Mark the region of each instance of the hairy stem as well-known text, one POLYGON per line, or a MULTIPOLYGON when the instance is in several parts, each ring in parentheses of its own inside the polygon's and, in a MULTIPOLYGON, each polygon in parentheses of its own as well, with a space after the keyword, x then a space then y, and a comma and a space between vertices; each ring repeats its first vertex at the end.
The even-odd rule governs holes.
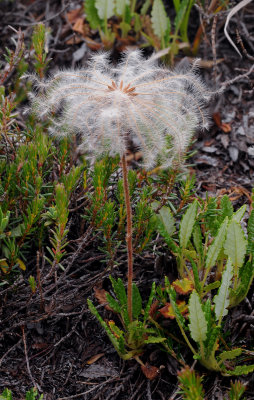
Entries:
POLYGON ((121 162, 122 162, 123 180, 124 192, 126 208, 127 220, 127 231, 126 238, 128 257, 128 276, 127 299, 127 304, 129 319, 131 323, 132 320, 132 292, 133 270, 133 259, 132 236, 132 214, 128 182, 128 178, 127 163, 125 155, 122 155, 121 162))

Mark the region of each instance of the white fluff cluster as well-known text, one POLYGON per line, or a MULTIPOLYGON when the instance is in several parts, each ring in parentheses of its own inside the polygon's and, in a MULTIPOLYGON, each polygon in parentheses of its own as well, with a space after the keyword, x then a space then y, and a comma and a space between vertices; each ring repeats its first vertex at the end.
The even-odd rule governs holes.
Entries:
POLYGON ((91 152, 94 156, 107 152, 111 155, 124 154, 132 140, 142 150, 145 167, 150 168, 159 160, 164 167, 170 166, 173 160, 183 154, 196 128, 207 129, 207 119, 203 108, 208 99, 207 89, 197 75, 195 67, 188 71, 170 70, 159 66, 153 58, 145 60, 140 50, 125 53, 121 62, 115 67, 109 61, 109 53, 97 54, 93 56, 88 68, 84 70, 68 70, 57 72, 48 80, 38 83, 40 88, 39 93, 33 96, 33 108, 40 117, 52 114, 52 123, 51 133, 58 136, 64 136, 72 133, 79 134, 82 139, 82 149, 87 152, 91 152))

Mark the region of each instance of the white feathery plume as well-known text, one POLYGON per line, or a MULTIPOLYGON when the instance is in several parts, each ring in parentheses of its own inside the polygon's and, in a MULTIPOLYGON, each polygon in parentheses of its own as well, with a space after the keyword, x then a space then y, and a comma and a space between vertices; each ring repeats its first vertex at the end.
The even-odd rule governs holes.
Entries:
POLYGON ((209 97, 208 91, 198 76, 196 66, 189 70, 171 70, 159 66, 155 58, 145 59, 140 50, 124 52, 122 61, 115 67, 109 61, 110 53, 100 53, 93 55, 87 69, 73 69, 57 72, 49 80, 35 82, 38 89, 36 94, 32 94, 33 109, 41 117, 52 114, 52 125, 49 132, 57 136, 63 136, 74 133, 80 134, 82 141, 81 147, 85 151, 97 155, 108 152, 110 155, 125 154, 128 148, 130 140, 134 140, 142 151, 145 167, 150 169, 158 160, 164 168, 170 166, 175 158, 180 158, 185 151, 196 128, 204 129, 208 127, 207 119, 204 107, 209 97))

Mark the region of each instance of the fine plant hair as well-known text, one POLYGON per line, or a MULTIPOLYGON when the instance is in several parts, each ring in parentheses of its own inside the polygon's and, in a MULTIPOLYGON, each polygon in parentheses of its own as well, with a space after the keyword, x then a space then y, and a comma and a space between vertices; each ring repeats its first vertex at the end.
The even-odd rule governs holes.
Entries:
POLYGON ((203 130, 209 126, 204 106, 210 95, 197 73, 197 67, 195 63, 191 69, 179 70, 172 70, 159 66, 157 60, 152 57, 146 60, 140 50, 125 52, 120 63, 116 67, 109 62, 110 53, 100 53, 93 55, 87 69, 72 69, 56 72, 51 78, 41 81, 33 77, 38 90, 31 95, 32 99, 33 109, 40 117, 51 116, 52 124, 49 130, 53 136, 65 136, 73 133, 81 135, 81 150, 94 156, 108 153, 113 156, 117 154, 124 155, 132 140, 143 153, 144 168, 152 168, 158 160, 162 167, 170 167, 174 159, 181 160, 196 128, 203 130))

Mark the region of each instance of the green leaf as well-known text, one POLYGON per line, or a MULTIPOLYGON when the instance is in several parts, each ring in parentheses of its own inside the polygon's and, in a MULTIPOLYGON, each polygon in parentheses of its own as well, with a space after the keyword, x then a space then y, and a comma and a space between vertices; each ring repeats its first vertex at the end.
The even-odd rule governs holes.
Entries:
POLYGON ((247 251, 253 255, 254 255, 254 208, 251 212, 248 222, 248 228, 247 226, 248 236, 248 247, 247 251))
POLYGON ((207 254, 205 265, 206 268, 210 268, 215 265, 218 256, 224 242, 227 228, 228 221, 228 217, 226 217, 219 230, 213 242, 209 247, 207 254))
POLYGON ((116 281, 112 276, 110 276, 110 280, 116 296, 118 300, 122 306, 126 306, 127 302, 127 297, 125 288, 123 283, 121 279, 119 277, 116 281))
POLYGON ((106 297, 108 304, 115 312, 120 314, 121 312, 121 308, 118 302, 108 293, 106 293, 106 297))
POLYGON ((242 375, 246 375, 254 371, 254 366, 253 364, 251 365, 247 365, 237 366, 233 371, 231 370, 225 370, 226 374, 229 375, 234 375, 238 376, 242 375))
POLYGON ((240 282, 236 290, 231 290, 230 293, 230 307, 233 307, 241 303, 247 295, 253 280, 254 276, 254 271, 253 260, 251 261, 247 261, 247 263, 241 268, 239 276, 240 280, 240 282))
POLYGON ((180 311, 178 306, 176 302, 176 293, 175 291, 170 285, 167 277, 165 277, 165 286, 166 292, 167 292, 170 299, 170 302, 172 306, 173 312, 177 321, 178 324, 184 329, 186 329, 185 322, 185 320, 180 311))
POLYGON ((199 276, 198 268, 193 259, 190 257, 189 259, 191 263, 192 269, 194 280, 195 289, 199 294, 201 290, 201 286, 199 276))
POLYGON ((195 222, 197 213, 197 208, 198 204, 196 199, 188 208, 181 221, 180 228, 179 237, 180 245, 182 248, 186 248, 194 227, 195 222))
POLYGON ((225 218, 227 216, 230 218, 233 214, 233 207, 231 202, 228 196, 226 195, 224 195, 221 200, 220 202, 221 214, 219 218, 219 221, 222 222, 225 218))
POLYGON ((182 253, 186 259, 190 260, 192 259, 196 259, 197 255, 196 251, 194 250, 183 249, 182 252, 182 253))
POLYGON ((164 224, 158 215, 153 215, 152 217, 152 221, 156 226, 157 230, 164 239, 170 250, 175 254, 176 254, 179 252, 179 248, 175 243, 174 241, 168 233, 168 232, 164 224))
POLYGON ((142 7, 140 12, 142 16, 143 15, 146 15, 151 4, 151 0, 145 0, 145 1, 142 7))
POLYGON ((12 400, 12 393, 7 387, 2 393, 2 395, 0 395, 0 400, 12 400))
POLYGON ((118 15, 123 17, 125 13, 126 7, 130 5, 130 0, 117 0, 116 3, 116 12, 118 15))
POLYGON ((166 340, 168 339, 161 337, 149 336, 148 339, 146 339, 145 338, 144 343, 148 344, 152 344, 161 343, 166 340))
POLYGON ((142 308, 142 301, 140 293, 138 288, 134 282, 132 285, 132 312, 133 318, 134 320, 138 318, 141 312, 142 308))
POLYGON ((183 20, 188 4, 189 0, 182 0, 174 22, 175 26, 175 30, 176 34, 177 34, 183 20))
POLYGON ((229 257, 225 269, 222 275, 222 279, 220 289, 219 287, 218 293, 214 298, 213 300, 215 305, 215 310, 216 320, 220 322, 221 322, 222 318, 228 314, 228 311, 227 306, 228 308, 230 302, 229 299, 229 288, 232 280, 233 274, 233 266, 231 261, 229 257))
POLYGON ((162 0, 154 0, 153 6, 151 14, 152 25, 155 35, 159 37, 161 39, 163 39, 166 32, 170 23, 170 21, 166 13, 162 0))
POLYGON ((157 215, 158 220, 163 224, 169 236, 172 236, 175 231, 175 220, 169 207, 163 206, 159 211, 159 215, 157 215))
POLYGON ((214 353, 214 348, 217 342, 218 337, 220 333, 220 327, 215 326, 215 327, 210 329, 207 335, 207 339, 205 343, 205 351, 206 357, 210 357, 209 356, 213 351, 214 353))
POLYGON ((199 296, 196 291, 193 291, 190 297, 189 304, 189 318, 190 322, 189 326, 190 332, 192 339, 198 343, 202 342, 200 341, 205 341, 207 336, 207 323, 204 312, 203 312, 199 296))
POLYGON ((236 222, 240 223, 245 213, 247 208, 246 204, 245 204, 237 210, 232 216, 232 220, 235 220, 236 222))
POLYGON ((245 238, 244 233, 239 223, 234 220, 232 220, 229 224, 227 232, 227 236, 224 244, 224 248, 225 254, 229 256, 231 258, 233 265, 238 267, 239 268, 241 267, 244 261, 245 253, 246 255, 247 242, 245 238))
POLYGON ((111 275, 110 277, 111 283, 115 294, 118 301, 119 301, 121 308, 121 312, 124 322, 124 323, 127 327, 130 321, 129 320, 129 318, 127 308, 127 296, 125 288, 123 283, 121 279, 119 277, 116 281, 111 275))
POLYGON ((193 231, 193 235, 192 233, 193 238, 193 242, 199 257, 199 258, 203 256, 203 251, 202 234, 201 229, 199 224, 195 224, 193 231))
POLYGON ((226 360, 232 360, 241 355, 242 351, 242 349, 240 348, 236 348, 234 349, 229 351, 225 351, 220 354, 219 357, 220 361, 222 361, 222 362, 226 360))
POLYGON ((98 12, 98 16, 104 21, 106 19, 108 19, 114 15, 114 6, 115 8, 114 0, 95 0, 95 6, 98 12))
POLYGON ((203 291, 203 295, 205 295, 212 290, 217 289, 220 285, 220 281, 217 281, 213 282, 204 287, 203 291))
POLYGON ((148 318, 150 309, 155 295, 156 287, 155 282, 153 282, 149 298, 146 306, 144 312, 143 324, 145 324, 147 319, 148 318))
POLYGON ((103 327, 107 334, 114 347, 120 356, 122 356, 123 355, 121 350, 117 339, 111 331, 107 324, 106 323, 100 315, 95 307, 91 301, 92 300, 87 299, 87 301, 88 307, 92 314, 97 318, 101 325, 103 327))

